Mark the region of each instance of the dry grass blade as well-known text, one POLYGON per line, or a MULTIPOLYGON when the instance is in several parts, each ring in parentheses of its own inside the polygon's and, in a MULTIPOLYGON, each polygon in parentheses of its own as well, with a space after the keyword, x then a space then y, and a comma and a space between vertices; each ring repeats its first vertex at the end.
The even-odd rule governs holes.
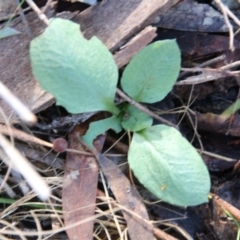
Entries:
POLYGON ((22 156, 18 150, 14 148, 14 147, 4 136, 0 134, 0 144, 2 148, 5 153, 9 158, 10 159, 4 159, 5 163, 9 165, 9 164, 13 164, 13 167, 22 174, 29 184, 37 194, 42 200, 46 200, 49 198, 50 194, 50 190, 46 183, 43 179, 34 169, 28 161, 22 156))
POLYGON ((15 110, 21 119, 27 123, 32 124, 36 123, 37 122, 37 118, 36 117, 21 101, 9 91, 7 87, 5 87, 5 85, 0 82, 0 96, 15 110))

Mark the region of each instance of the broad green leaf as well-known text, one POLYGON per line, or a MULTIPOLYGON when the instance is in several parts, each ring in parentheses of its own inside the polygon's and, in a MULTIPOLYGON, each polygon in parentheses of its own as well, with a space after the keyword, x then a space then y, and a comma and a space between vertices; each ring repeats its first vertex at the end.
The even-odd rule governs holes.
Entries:
POLYGON ((194 206, 208 201, 208 196, 210 189, 210 180, 208 171, 201 157, 188 141, 174 128, 164 125, 156 125, 145 129, 138 133, 134 133, 128 156, 129 164, 135 175, 144 186, 160 199, 169 203, 180 206, 194 206))
POLYGON ((21 33, 13 28, 8 27, 4 27, 4 28, 0 30, 0 39, 12 36, 18 34, 19 34, 21 33))
POLYGON ((39 82, 42 88, 54 95, 58 105, 63 105, 70 113, 76 113, 89 112, 103 110, 109 111, 117 114, 118 110, 114 104, 114 100, 118 75, 118 70, 112 55, 104 44, 98 39, 94 37, 89 40, 84 38, 80 31, 79 25, 68 20, 56 18, 51 20, 50 25, 46 28, 45 32, 31 42, 30 49, 30 53, 32 68, 34 75, 39 82))
POLYGON ((121 85, 123 90, 131 97, 136 101, 139 102, 153 103, 162 100, 171 90, 178 76, 180 69, 180 51, 175 40, 164 40, 155 42, 149 45, 138 53, 130 62, 125 69, 121 81, 121 85))
POLYGON ((120 121, 117 117, 113 116, 112 117, 97 121, 90 123, 90 126, 87 132, 82 138, 85 143, 90 146, 93 146, 93 140, 99 135, 104 134, 107 130, 111 129, 118 133, 122 130, 121 126, 120 121))
POLYGON ((122 109, 121 118, 121 124, 124 129, 128 131, 135 132, 136 132, 151 126, 153 121, 153 120, 150 116, 143 112, 138 109, 132 105, 127 103, 125 103, 120 106, 118 106, 122 109))

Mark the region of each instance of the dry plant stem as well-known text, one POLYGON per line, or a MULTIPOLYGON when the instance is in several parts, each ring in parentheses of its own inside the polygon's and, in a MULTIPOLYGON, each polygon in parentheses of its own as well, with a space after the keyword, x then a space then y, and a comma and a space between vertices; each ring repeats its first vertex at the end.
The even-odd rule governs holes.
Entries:
MULTIPOLYGON (((197 127, 198 121, 196 117, 195 118, 194 123, 192 118, 191 115, 192 113, 194 116, 194 111, 192 111, 189 107, 187 111, 186 110, 187 114, 187 115, 192 126, 194 131, 194 136, 196 136, 198 140, 200 146, 202 150, 204 149, 203 146, 200 135, 199 134, 197 130, 197 127)), ((194 86, 192 86, 192 91, 194 88, 194 86)), ((195 100, 194 98, 193 102, 195 100)), ((182 103, 183 105, 183 102, 182 103)))
POLYGON ((116 201, 111 198, 110 199, 106 197, 106 194, 102 191, 99 189, 97 189, 97 198, 104 203, 107 202, 109 205, 110 203, 112 208, 116 207, 116 201))
POLYGON ((173 95, 179 99, 182 105, 185 109, 184 113, 183 114, 179 120, 178 123, 178 127, 183 120, 188 111, 189 108, 191 104, 192 95, 194 88, 194 84, 192 87, 191 85, 191 89, 188 99, 187 106, 185 106, 185 104, 180 97, 174 94, 173 95))
POLYGON ((36 117, 22 102, 9 91, 7 87, 0 82, 0 96, 14 109, 22 120, 27 123, 32 124, 36 123, 37 122, 37 118, 36 117))
MULTIPOLYGON (((223 3, 222 5, 224 6, 224 10, 230 18, 232 18, 233 21, 239 26, 240 26, 240 20, 237 18, 239 17, 237 17, 232 13, 233 12, 229 10, 231 9, 227 8, 223 3)), ((218 2, 221 0, 215 0, 216 3, 219 4, 218 2)))
MULTIPOLYGON (((209 60, 201 64, 197 65, 197 68, 202 68, 213 64, 226 59, 226 55, 221 55, 217 57, 209 60)), ((185 76, 188 72, 182 72, 181 74, 180 72, 179 79, 185 76)))
POLYGON ((228 16, 230 16, 229 13, 230 10, 229 10, 227 6, 222 3, 221 0, 215 0, 216 4, 218 4, 223 14, 225 22, 229 30, 229 47, 231 51, 234 51, 234 33, 233 28, 229 20, 228 16))
MULTIPOLYGON (((9 158, 13 164, 13 168, 14 166, 24 177, 26 179, 28 183, 42 200, 47 200, 50 195, 50 190, 46 183, 41 176, 37 173, 29 162, 22 156, 18 150, 14 148, 14 147, 4 136, 0 134, 0 144, 2 148, 5 153, 9 158)), ((9 161, 8 160, 7 162, 5 158, 5 163, 9 165, 9 161)))
POLYGON ((236 62, 231 63, 221 67, 219 69, 203 68, 201 68, 200 64, 198 67, 192 68, 181 68, 182 71, 186 71, 183 73, 192 72, 202 72, 202 74, 200 75, 187 78, 186 79, 176 83, 176 85, 187 85, 204 83, 205 82, 215 80, 218 78, 228 76, 238 76, 240 72, 238 71, 226 71, 229 70, 229 69, 238 67, 240 65, 240 61, 236 61, 236 62))
POLYGON ((36 240, 41 240, 42 238, 42 233, 41 235, 42 230, 41 225, 39 219, 34 212, 35 211, 30 210, 30 213, 34 220, 35 225, 36 224, 38 235, 38 239, 36 240))
POLYGON ((226 161, 231 162, 237 162, 237 159, 234 159, 222 156, 223 155, 216 154, 206 151, 199 149, 195 149, 201 154, 202 154, 212 157, 217 158, 217 159, 226 161))
MULTIPOLYGON (((229 72, 231 71, 226 71, 211 69, 206 70, 200 69, 199 70, 195 69, 194 71, 201 71, 202 73, 201 75, 190 77, 186 79, 176 83, 176 85, 187 85, 198 84, 210 81, 216 80, 219 78, 221 78, 229 76, 238 76, 240 72, 240 71, 235 71, 229 72)), ((186 70, 188 69, 183 69, 186 70)))
POLYGON ((20 130, 14 128, 10 128, 11 130, 10 132, 9 129, 6 125, 0 124, 0 133, 4 134, 5 135, 10 135, 17 139, 22 140, 20 141, 30 142, 41 145, 52 148, 53 146, 53 144, 46 141, 44 141, 38 138, 28 134, 20 130))
MULTIPOLYGON (((97 221, 100 225, 109 227, 114 228, 117 226, 113 223, 108 221, 100 220, 102 221, 98 220, 95 220, 96 223, 97 221)), ((120 227, 122 230, 123 232, 124 230, 126 227, 126 226, 121 224, 120 227)), ((109 239, 111 239, 110 237, 109 239)))
POLYGON ((117 93, 120 97, 128 102, 140 110, 154 118, 167 125, 175 128, 178 129, 178 125, 177 127, 176 125, 161 117, 151 111, 139 103, 135 101, 129 97, 123 92, 118 88, 117 89, 117 93))
POLYGON ((177 240, 177 238, 173 237, 170 235, 155 227, 154 226, 153 231, 154 235, 158 237, 159 239, 168 240, 177 240))
POLYGON ((235 62, 228 64, 222 67, 219 68, 222 70, 228 70, 229 69, 238 67, 240 65, 240 61, 235 61, 235 62))
POLYGON ((226 60, 226 55, 224 54, 222 55, 221 55, 215 58, 209 60, 198 65, 199 68, 200 66, 200 68, 208 66, 216 63, 223 60, 226 60))
MULTIPOLYGON (((223 14, 225 13, 227 15, 240 27, 240 22, 239 18, 234 15, 230 9, 223 4, 222 4, 221 0, 215 0, 215 1, 220 7, 223 12, 223 14)), ((230 36, 230 42, 231 40, 233 43, 234 39, 233 39, 234 37, 235 36, 231 36, 231 32, 229 32, 230 36), (232 40, 231 38, 232 37, 232 40)), ((229 29, 233 28, 232 27, 232 26, 229 22, 229 24, 231 25, 229 29)), ((226 21, 226 23, 228 26, 229 28, 229 25, 227 23, 226 21)), ((229 21, 228 19, 228 23, 229 21)), ((225 19, 225 16, 224 17, 225 19)), ((231 43, 230 44, 231 46, 231 43)))
POLYGON ((170 229, 175 229, 177 231, 187 240, 195 240, 187 233, 189 232, 187 232, 182 228, 174 224, 168 223, 163 223, 163 225, 172 228, 170 229))
MULTIPOLYGON (((184 115, 186 114, 187 115, 191 125, 192 125, 194 132, 194 134, 191 142, 192 142, 195 136, 196 136, 200 145, 201 149, 203 149, 203 145, 200 137, 197 131, 197 119, 196 117, 194 123, 193 120, 189 112, 193 113, 193 111, 189 108, 191 104, 190 102, 192 97, 192 95, 194 88, 194 84, 191 88, 191 90, 187 105, 186 110, 184 114, 184 115)), ((181 98, 179 97, 178 97, 182 104, 183 107, 184 105, 184 104, 181 98)), ((182 117, 181 121, 183 119, 182 117)), ((178 124, 180 124, 179 122, 178 124)))
MULTIPOLYGON (((225 70, 228 68, 230 68, 234 66, 232 62, 231 64, 227 65, 226 66, 227 66, 226 69, 224 65, 224 67, 219 68, 221 69, 205 68, 201 68, 197 67, 193 68, 181 68, 181 70, 188 72, 196 72, 209 73, 213 73, 217 72, 219 73, 223 73, 227 72, 225 70)), ((232 71, 234 72, 230 72, 230 74, 232 73, 236 74, 234 73, 239 73, 239 71, 232 71)), ((240 63, 235 64, 237 65, 240 63)))
MULTIPOLYGON (((102 232, 104 230, 106 237, 105 239, 109 239, 110 240, 111 238, 110 234, 106 226, 105 221, 103 221, 95 220, 95 223, 98 223, 101 227, 103 230, 100 231, 102 232)), ((96 240, 101 240, 103 239, 99 237, 95 232, 97 232, 97 230, 95 230, 93 234, 95 240, 96 237, 96 240)), ((112 227, 115 228, 115 225, 112 227)))
POLYGON ((44 21, 46 25, 49 25, 49 21, 45 14, 41 11, 35 3, 31 0, 26 0, 26 1, 29 5, 36 13, 38 16, 40 20, 44 21))
POLYGON ((240 26, 240 19, 239 21, 238 17, 235 16, 229 8, 225 8, 226 12, 230 18, 232 18, 233 21, 239 26, 240 26))
MULTIPOLYGON (((114 138, 108 135, 107 134, 106 141, 107 143, 111 145, 111 149, 112 148, 123 154, 127 154, 128 153, 128 149, 129 149, 127 145, 121 142, 120 143, 120 139, 117 139, 117 140, 114 138)), ((104 152, 104 154, 110 150, 108 148, 108 150, 104 152)))

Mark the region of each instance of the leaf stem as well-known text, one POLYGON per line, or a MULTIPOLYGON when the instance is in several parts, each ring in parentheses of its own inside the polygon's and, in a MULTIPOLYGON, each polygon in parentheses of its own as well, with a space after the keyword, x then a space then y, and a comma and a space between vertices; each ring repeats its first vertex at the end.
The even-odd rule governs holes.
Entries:
POLYGON ((169 126, 171 126, 177 129, 178 129, 177 125, 174 124, 167 120, 163 118, 151 111, 147 108, 139 103, 135 101, 128 96, 122 91, 118 88, 117 87, 117 91, 116 91, 119 96, 123 99, 130 103, 130 104, 134 106, 145 113, 156 119, 165 124, 169 126))

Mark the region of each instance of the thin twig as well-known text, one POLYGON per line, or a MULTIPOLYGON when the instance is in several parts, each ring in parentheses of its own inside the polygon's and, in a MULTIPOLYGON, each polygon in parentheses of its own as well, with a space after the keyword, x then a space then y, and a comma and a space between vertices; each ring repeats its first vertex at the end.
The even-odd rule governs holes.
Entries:
POLYGON ((0 82, 0 96, 14 109, 22 120, 27 123, 32 124, 37 122, 37 118, 17 97, 13 95, 7 87, 0 82))
POLYGON ((217 154, 206 151, 205 150, 197 149, 197 151, 201 154, 212 157, 217 158, 217 159, 226 161, 231 162, 236 162, 237 160, 238 159, 234 159, 227 157, 217 154))
POLYGON ((223 60, 226 60, 226 55, 224 54, 222 55, 221 55, 215 58, 208 60, 207 61, 202 63, 197 66, 198 67, 200 68, 208 66, 216 63, 223 60))
POLYGON ((43 179, 35 170, 29 162, 22 156, 18 150, 14 148, 10 142, 1 134, 0 135, 0 144, 3 150, 8 157, 9 157, 10 161, 7 161, 7 159, 4 159, 6 164, 13 163, 13 167, 17 169, 24 177, 27 181, 28 183, 34 190, 42 200, 47 200, 50 195, 50 190, 46 183, 43 179))
POLYGON ((235 61, 235 62, 228 64, 219 68, 219 69, 224 70, 228 70, 229 69, 238 67, 240 65, 240 61, 235 61))
MULTIPOLYGON (((239 21, 238 17, 235 16, 230 9, 225 6, 224 10, 225 10, 229 17, 232 18, 233 21, 239 26, 240 26, 240 19, 239 21)), ((216 0, 218 1, 220 0, 216 0)))
POLYGON ((22 140, 20 141, 30 142, 41 145, 52 148, 53 146, 53 144, 49 142, 42 140, 34 136, 28 134, 22 131, 15 128, 10 128, 2 124, 0 124, 0 133, 4 134, 5 135, 10 135, 17 139, 22 140))
POLYGON ((154 113, 155 112, 150 111, 150 110, 139 103, 135 101, 129 97, 123 92, 118 88, 117 89, 117 93, 120 97, 128 102, 134 106, 138 109, 144 112, 150 116, 156 119, 165 124, 173 127, 177 129, 178 129, 178 126, 163 118, 154 113))
MULTIPOLYGON (((221 55, 215 58, 211 59, 196 66, 197 68, 201 68, 206 67, 218 62, 226 59, 226 55, 222 54, 224 55, 221 55)), ((182 72, 181 74, 180 72, 179 79, 183 78, 187 73, 188 75, 188 72, 182 72)))
POLYGON ((220 78, 231 76, 238 76, 240 73, 240 71, 226 71, 214 69, 209 69, 193 68, 192 69, 182 68, 186 71, 191 71, 196 72, 198 71, 203 73, 197 76, 193 76, 186 78, 186 79, 176 83, 175 85, 187 85, 198 84, 210 81, 216 80, 220 78))
POLYGON ((225 22, 229 30, 229 45, 230 45, 229 47, 231 51, 234 51, 234 33, 233 28, 229 20, 228 16, 230 16, 229 13, 230 12, 231 14, 231 12, 226 5, 225 5, 220 1, 222 0, 215 0, 215 1, 219 6, 223 14, 225 22))
POLYGON ((29 5, 35 12, 38 16, 40 20, 44 21, 46 25, 49 25, 49 21, 45 14, 41 11, 35 3, 31 0, 26 0, 26 1, 29 5))

